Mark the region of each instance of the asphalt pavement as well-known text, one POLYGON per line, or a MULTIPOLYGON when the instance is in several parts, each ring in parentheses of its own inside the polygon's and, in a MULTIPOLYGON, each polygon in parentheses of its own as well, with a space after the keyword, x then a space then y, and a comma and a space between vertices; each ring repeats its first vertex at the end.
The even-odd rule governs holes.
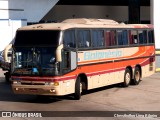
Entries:
POLYGON ((3 72, 0 69, 0 116, 2 116, 2 112, 6 111, 10 113, 16 112, 17 111, 20 115, 22 111, 24 115, 29 114, 33 112, 37 113, 41 113, 42 118, 33 118, 36 116, 22 116, 17 117, 13 115, 12 118, 8 117, 4 118, 0 117, 0 120, 54 120, 52 119, 61 120, 90 120, 141 120, 145 119, 150 120, 159 120, 160 114, 160 73, 155 73, 154 75, 144 78, 138 86, 131 85, 127 88, 124 88, 118 85, 114 85, 96 89, 89 91, 82 96, 81 100, 74 100, 71 95, 59 97, 54 97, 48 98, 46 97, 42 99, 37 99, 37 97, 32 95, 17 95, 13 94, 10 84, 5 82, 3 72), (107 111, 112 111, 111 113, 107 111))

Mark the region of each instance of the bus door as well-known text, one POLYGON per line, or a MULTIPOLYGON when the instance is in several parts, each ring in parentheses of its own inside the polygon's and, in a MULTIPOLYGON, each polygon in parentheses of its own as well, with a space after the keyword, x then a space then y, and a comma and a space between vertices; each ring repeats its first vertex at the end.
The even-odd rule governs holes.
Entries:
POLYGON ((70 72, 76 69, 77 67, 77 53, 75 49, 63 49, 62 52, 62 65, 61 66, 62 70, 62 74, 65 74, 70 72))

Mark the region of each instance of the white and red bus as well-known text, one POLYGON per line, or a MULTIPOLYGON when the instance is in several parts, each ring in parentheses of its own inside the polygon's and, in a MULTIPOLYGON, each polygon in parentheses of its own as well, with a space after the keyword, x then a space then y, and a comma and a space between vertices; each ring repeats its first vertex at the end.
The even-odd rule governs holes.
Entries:
POLYGON ((73 94, 76 100, 80 98, 83 91, 105 86, 120 83, 127 88, 131 83, 137 85, 140 83, 141 78, 151 75, 155 72, 155 55, 154 32, 153 25, 131 24, 120 24, 112 20, 98 19, 87 19, 83 18, 81 19, 69 19, 59 23, 39 24, 23 27, 17 30, 15 41, 13 45, 13 57, 11 67, 11 71, 12 87, 15 94, 22 94, 45 95, 60 96, 62 95, 73 94))

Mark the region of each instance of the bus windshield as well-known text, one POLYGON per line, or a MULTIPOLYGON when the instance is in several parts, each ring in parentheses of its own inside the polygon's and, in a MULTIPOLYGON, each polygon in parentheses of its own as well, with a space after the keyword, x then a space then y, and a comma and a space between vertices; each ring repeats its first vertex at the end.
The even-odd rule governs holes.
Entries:
POLYGON ((37 31, 18 31, 16 37, 14 45, 13 55, 12 70, 13 68, 12 73, 14 75, 24 75, 43 76, 51 76, 55 75, 55 61, 56 63, 55 56, 56 48, 57 48, 59 41, 59 35, 60 31, 39 31, 35 30, 37 31))
POLYGON ((14 52, 13 67, 13 74, 16 75, 30 75, 41 76, 39 75, 47 76, 54 75, 55 71, 55 48, 51 47, 25 47, 27 48, 21 47, 16 47, 14 52))

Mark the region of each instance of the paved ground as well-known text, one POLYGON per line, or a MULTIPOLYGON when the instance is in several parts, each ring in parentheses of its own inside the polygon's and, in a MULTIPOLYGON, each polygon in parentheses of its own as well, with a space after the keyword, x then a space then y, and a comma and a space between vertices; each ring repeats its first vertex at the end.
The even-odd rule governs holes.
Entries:
MULTIPOLYGON (((160 115, 160 79, 160 73, 156 73, 153 75, 149 77, 143 79, 138 86, 130 86, 127 88, 123 88, 116 85, 112 86, 105 87, 100 89, 92 90, 82 96, 81 100, 77 101, 78 100, 73 100, 71 96, 58 97, 54 97, 48 100, 43 99, 43 100, 38 99, 34 96, 26 95, 15 95, 13 94, 11 89, 10 84, 4 82, 4 78, 3 73, 0 69, 0 111, 37 111, 35 112, 42 111, 73 111, 73 112, 69 112, 66 114, 72 114, 68 116, 70 117, 58 117, 36 118, 1 118, 0 119, 9 120, 49 120, 53 119, 60 120, 73 120, 77 119, 94 120, 104 119, 104 120, 108 119, 113 120, 111 119, 118 120, 132 120, 137 119, 141 120, 145 119, 150 120, 160 119, 160 118, 153 118, 153 116, 144 118, 143 116, 136 118, 138 117, 120 117, 122 118, 110 117, 107 115, 109 113, 107 112, 101 116, 103 112, 91 113, 91 117, 72 117, 75 115, 73 115, 74 111, 85 111, 83 112, 78 113, 78 115, 88 111, 114 111, 113 115, 115 115, 118 111, 136 111, 136 113, 139 111, 159 111, 159 112, 155 113, 150 112, 147 114, 156 114, 160 115), (107 118, 102 116, 106 114, 107 117, 107 118)), ((61 116, 60 114, 66 115, 65 114, 64 112, 61 113, 55 112, 56 115, 61 116)), ((130 113, 126 112, 126 115, 130 113)), ((135 113, 132 114, 135 115, 135 113)))
MULTIPOLYGON (((159 53, 156 57, 156 65, 157 71, 159 71, 160 73, 160 55, 159 53)), ((160 54, 160 51, 159 52, 160 54)))

